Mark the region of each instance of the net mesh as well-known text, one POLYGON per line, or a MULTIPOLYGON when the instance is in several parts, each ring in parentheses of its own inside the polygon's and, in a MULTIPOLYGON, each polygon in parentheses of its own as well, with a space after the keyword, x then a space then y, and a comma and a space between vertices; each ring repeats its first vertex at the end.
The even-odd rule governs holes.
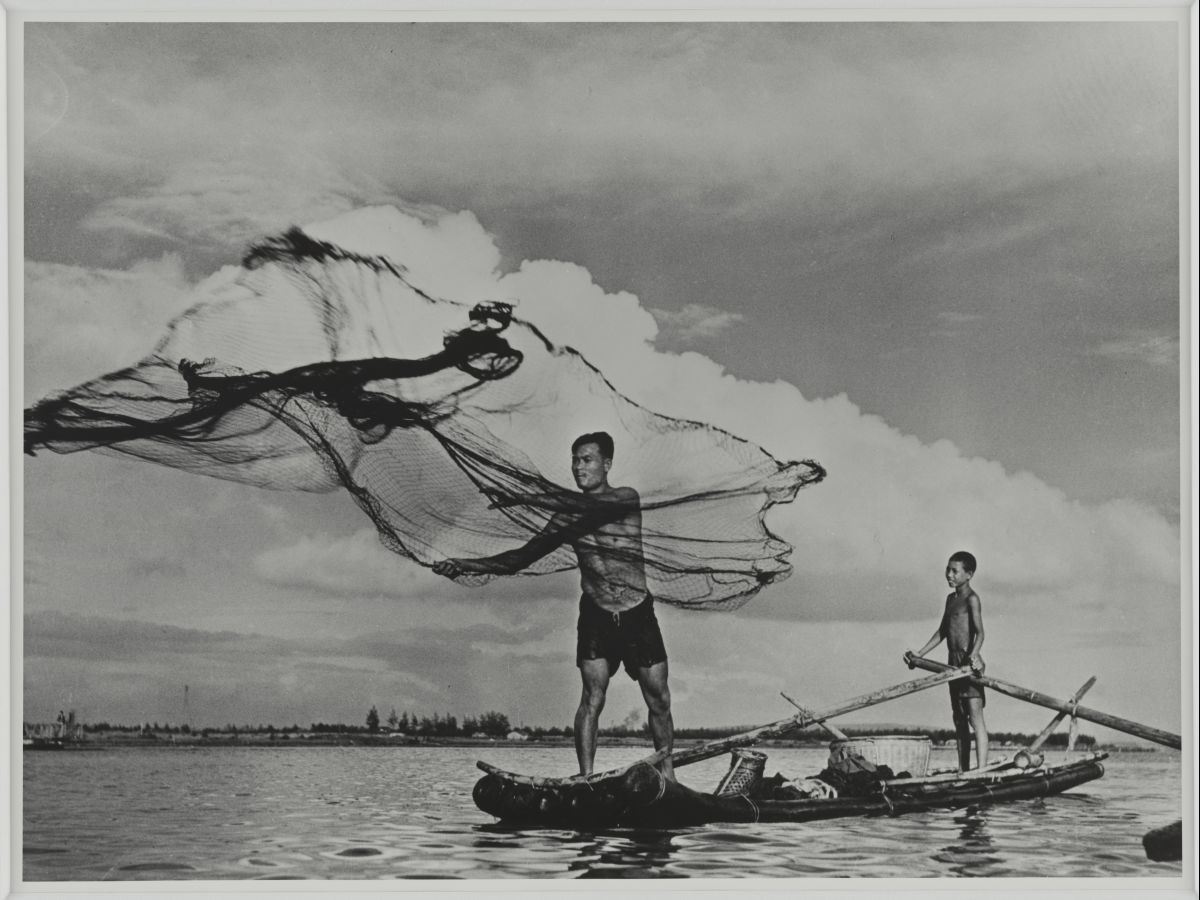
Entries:
MULTIPOLYGON (((580 353, 549 341, 533 324, 516 319, 505 303, 470 305, 431 296, 409 282, 405 268, 383 257, 360 256, 295 230, 250 248, 240 269, 205 287, 202 300, 174 321, 152 352, 137 364, 44 399, 25 412, 25 452, 97 450, 130 455, 172 467, 270 489, 316 491, 346 490, 373 521, 385 546, 425 566, 447 557, 483 557, 514 549, 567 516, 582 532, 610 515, 570 488, 570 443, 581 433, 604 430, 615 438, 614 483, 635 487, 641 498, 643 560, 648 590, 660 601, 691 608, 732 608, 790 573, 790 545, 770 533, 763 519, 767 510, 825 475, 814 461, 781 462, 762 449, 713 426, 655 414, 622 395, 580 353)), ((523 574, 542 574, 576 567, 575 551, 567 542, 528 563, 523 574)), ((471 573, 460 580, 479 584, 493 576, 471 573)))

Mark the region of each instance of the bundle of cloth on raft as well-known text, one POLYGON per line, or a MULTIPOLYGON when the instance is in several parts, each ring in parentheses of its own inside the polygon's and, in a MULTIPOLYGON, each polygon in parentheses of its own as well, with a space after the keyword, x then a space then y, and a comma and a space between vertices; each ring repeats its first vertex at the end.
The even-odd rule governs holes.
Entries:
POLYGON ((883 794, 886 780, 912 777, 910 772, 895 773, 888 765, 876 765, 857 755, 848 755, 837 760, 831 760, 825 769, 815 776, 790 779, 778 772, 772 776, 763 778, 753 787, 752 794, 755 798, 774 800, 827 799, 839 797, 867 797, 883 794))

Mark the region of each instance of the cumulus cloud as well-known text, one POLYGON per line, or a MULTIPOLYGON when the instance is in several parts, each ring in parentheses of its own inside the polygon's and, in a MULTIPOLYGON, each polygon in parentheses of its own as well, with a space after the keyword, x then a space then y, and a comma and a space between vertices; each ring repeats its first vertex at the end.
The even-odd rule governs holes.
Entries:
MULTIPOLYGON (((1178 531, 1157 513, 1126 500, 1093 505, 1078 503, 1028 473, 1008 472, 999 463, 965 456, 949 440, 925 444, 861 410, 846 396, 809 400, 793 384, 739 381, 702 354, 658 352, 656 318, 629 292, 608 293, 578 264, 544 260, 523 263, 515 272, 500 274, 494 240, 470 213, 414 214, 369 208, 311 228, 316 233, 355 249, 413 262, 412 278, 446 291, 509 298, 554 341, 574 346, 600 366, 623 392, 657 412, 713 423, 757 442, 783 458, 815 458, 830 470, 827 481, 770 514, 769 526, 795 545, 796 578, 775 589, 791 602, 769 605, 774 616, 826 619, 904 618, 927 613, 927 592, 949 551, 967 546, 979 555, 986 584, 1015 600, 1030 591, 1053 595, 1061 584, 1090 585, 1089 602, 1120 605, 1131 588, 1171 609, 1178 589, 1178 531)), ((138 358, 130 334, 144 332, 151 308, 161 318, 186 300, 178 261, 171 258, 117 274, 38 264, 31 268, 33 303, 30 344, 40 352, 42 377, 69 368, 83 378, 138 358), (65 331, 57 354, 43 350, 69 309, 97 310, 65 331), (80 331, 87 325, 108 329, 96 340, 80 331)), ((448 595, 461 590, 414 566, 404 565, 380 548, 369 530, 346 535, 310 536, 263 553, 254 564, 259 577, 279 585, 302 585, 339 595, 448 595)), ((499 580, 491 593, 549 598, 563 591, 562 578, 543 587, 536 579, 499 580)), ((56 373, 58 384, 74 379, 56 373)))
POLYGON ((688 304, 678 310, 650 309, 656 319, 666 330, 666 335, 684 343, 711 338, 744 320, 743 314, 721 310, 704 304, 688 304))
MULTIPOLYGON (((928 445, 863 412, 845 395, 811 400, 789 383, 753 383, 732 377, 706 356, 657 351, 655 319, 631 293, 607 293, 577 264, 549 261, 527 263, 508 275, 495 274, 496 254, 485 251, 491 240, 475 218, 456 214, 447 225, 415 217, 386 231, 395 244, 380 243, 380 217, 397 224, 397 213, 369 210, 322 227, 350 247, 388 253, 397 259, 474 260, 468 281, 484 294, 497 292, 516 301, 524 317, 538 324, 553 340, 577 347, 612 377, 618 388, 652 409, 680 417, 710 422, 760 443, 784 458, 815 458, 829 468, 829 479, 769 514, 769 526, 795 545, 796 577, 767 592, 788 598, 760 606, 776 617, 832 620, 905 619, 929 615, 930 592, 937 589, 945 556, 963 546, 981 558, 981 583, 993 594, 1022 606, 1032 595, 1070 606, 1122 607, 1132 590, 1168 616, 1177 607, 1180 540, 1176 528, 1152 510, 1127 500, 1082 505, 1028 473, 1008 471, 998 462, 968 457, 946 439, 928 445)), ((280 584, 303 583, 340 594, 454 593, 459 590, 414 567, 399 568, 366 530, 344 538, 311 538, 261 555, 257 573, 280 584)), ((548 590, 535 579, 517 579, 522 596, 561 597, 562 578, 548 590)), ((492 597, 518 591, 501 578, 492 597)), ((953 313, 954 322, 970 321, 971 315, 953 313)))
POLYGON ((508 299, 496 285, 501 256, 493 238, 470 211, 450 211, 431 205, 406 207, 381 206, 359 209, 354 215, 321 221, 312 220, 305 227, 306 232, 319 239, 354 246, 357 252, 367 255, 388 256, 405 268, 408 277, 426 293, 468 303, 508 299))
POLYGON ((189 306, 191 285, 184 272, 182 257, 168 253, 156 259, 140 261, 121 271, 32 261, 25 262, 24 339, 24 396, 26 405, 53 390, 65 389, 104 373, 128 366, 149 353, 163 332, 165 323, 189 306))
POLYGON ((626 364, 630 353, 640 356, 648 352, 657 333, 657 324, 652 314, 642 307, 634 294, 622 291, 610 294, 594 282, 590 273, 578 264, 561 261, 539 260, 522 262, 518 271, 504 275, 499 282, 499 289, 505 297, 515 301, 517 316, 536 324, 553 342, 572 346, 608 375, 619 372, 626 364))

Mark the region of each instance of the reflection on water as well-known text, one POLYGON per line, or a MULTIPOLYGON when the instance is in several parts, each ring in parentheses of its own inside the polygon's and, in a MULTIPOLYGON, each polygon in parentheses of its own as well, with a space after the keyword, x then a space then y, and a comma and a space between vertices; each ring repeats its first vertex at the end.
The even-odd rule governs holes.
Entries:
POLYGON ((673 834, 666 832, 632 832, 627 835, 597 835, 580 851, 578 858, 569 863, 567 871, 580 873, 580 878, 624 878, 683 877, 681 873, 672 872, 669 866, 673 848, 673 834))
MULTIPOLYGON (((955 841, 944 847, 932 857, 935 861, 945 863, 950 873, 957 875, 993 876, 1003 874, 1003 866, 989 831, 986 815, 977 807, 968 807, 953 813, 952 821, 960 827, 955 841)), ((1041 801, 1029 801, 1033 804, 1041 801)))
MULTIPOLYGON (((669 831, 526 829, 503 828, 470 801, 478 750, 471 748, 244 748, 135 748, 79 753, 27 754, 24 759, 24 878, 28 881, 311 879, 809 877, 1109 876, 1180 877, 1181 864, 1148 862, 1141 847, 1143 832, 1181 817, 1180 756, 1172 753, 1119 754, 1106 762, 1106 776, 1058 797, 950 811, 929 811, 902 816, 775 824, 722 824, 669 831)), ((482 751, 492 763, 514 770, 565 775, 573 766, 572 750, 497 746, 482 751)), ((824 763, 824 750, 771 750, 770 770, 794 774, 818 771, 824 763)), ((713 789, 727 766, 718 758, 688 768, 683 777, 696 788, 713 789)), ((644 754, 639 748, 603 749, 605 765, 622 765, 644 754)))

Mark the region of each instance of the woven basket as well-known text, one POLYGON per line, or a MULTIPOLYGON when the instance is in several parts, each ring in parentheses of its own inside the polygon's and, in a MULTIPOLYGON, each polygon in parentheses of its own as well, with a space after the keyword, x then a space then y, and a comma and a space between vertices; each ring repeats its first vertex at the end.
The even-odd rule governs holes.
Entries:
POLYGON ((763 753, 739 748, 731 752, 731 766, 714 792, 714 796, 748 795, 759 783, 764 773, 767 756, 763 753))
POLYGON ((834 763, 854 754, 877 766, 886 765, 896 774, 907 771, 913 777, 923 777, 928 769, 932 741, 922 736, 869 736, 858 738, 833 741, 830 745, 829 763, 834 763))

